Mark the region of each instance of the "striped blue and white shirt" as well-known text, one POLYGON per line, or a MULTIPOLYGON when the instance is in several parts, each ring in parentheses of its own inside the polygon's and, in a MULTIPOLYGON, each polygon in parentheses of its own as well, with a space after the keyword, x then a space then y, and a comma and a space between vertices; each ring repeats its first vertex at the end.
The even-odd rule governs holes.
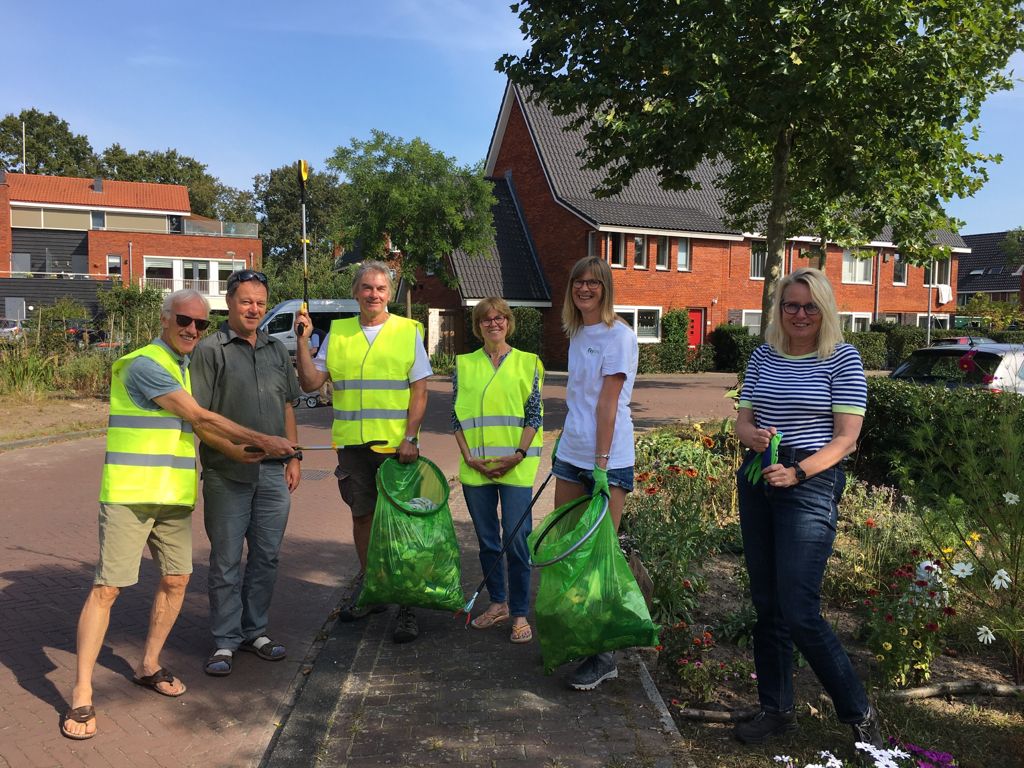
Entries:
POLYGON ((831 357, 821 360, 816 353, 799 356, 783 355, 767 344, 760 345, 751 354, 740 396, 739 407, 752 409, 756 426, 763 429, 774 427, 783 434, 782 444, 801 450, 817 451, 833 439, 834 413, 865 414, 867 401, 867 384, 862 362, 856 347, 846 343, 840 343, 831 357))

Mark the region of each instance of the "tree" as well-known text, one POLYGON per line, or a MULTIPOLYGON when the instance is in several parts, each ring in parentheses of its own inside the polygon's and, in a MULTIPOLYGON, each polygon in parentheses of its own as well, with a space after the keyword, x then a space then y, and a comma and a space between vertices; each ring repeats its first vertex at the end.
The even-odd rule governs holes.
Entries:
MULTIPOLYGON (((349 298, 351 294, 352 269, 337 269, 336 261, 329 252, 315 251, 309 255, 309 297, 314 298, 349 298)), ((301 260, 277 259, 267 259, 264 267, 270 286, 268 305, 272 307, 278 303, 290 299, 303 298, 303 266, 301 260)))
POLYGON ((458 249, 472 256, 488 252, 495 238, 491 210, 494 200, 490 184, 483 178, 479 167, 459 166, 455 159, 435 150, 418 137, 408 142, 375 129, 368 141, 352 139, 349 147, 338 147, 327 163, 349 181, 341 206, 342 242, 348 249, 358 244, 367 258, 389 258, 393 247, 402 252, 401 269, 404 278, 412 280, 419 269, 433 272, 451 286, 456 281, 450 270, 449 256, 458 249))
POLYGON ((7 171, 22 170, 22 122, 25 127, 25 156, 27 173, 79 177, 90 177, 96 172, 97 158, 86 136, 73 133, 68 123, 52 113, 43 113, 33 108, 23 110, 18 114, 7 114, 0 123, 0 162, 7 171))
POLYGON ((1006 233, 1005 237, 1000 243, 1000 249, 1005 257, 1007 265, 1016 267, 1024 263, 1024 227, 1018 227, 1006 233))
MULTIPOLYGON (((301 197, 295 164, 281 167, 255 177, 254 182, 255 204, 268 262, 301 263, 302 255, 301 232, 301 197)), ((340 232, 340 204, 343 191, 336 175, 331 172, 316 172, 311 170, 307 182, 306 220, 309 255, 320 254, 333 259, 340 232)))
POLYGON ((174 149, 159 151, 142 150, 131 154, 119 144, 115 143, 103 151, 100 160, 100 173, 107 178, 124 181, 145 182, 183 185, 188 188, 191 212, 196 215, 216 218, 218 197, 223 186, 216 177, 207 172, 207 166, 194 158, 180 154, 174 149))
POLYGON ((1017 0, 835 2, 743 0, 713 3, 636 0, 544 0, 513 5, 532 47, 522 56, 506 54, 495 65, 559 114, 572 115, 572 129, 585 131, 585 165, 606 172, 598 195, 615 194, 641 169, 657 169, 666 188, 686 189, 696 186, 690 174, 705 159, 718 165, 724 205, 734 227, 766 233, 768 253, 762 308, 768 317, 788 235, 812 234, 853 244, 870 240, 889 226, 902 255, 918 263, 949 256, 949 249, 934 245, 933 232, 960 225, 946 214, 941 201, 971 195, 988 179, 983 163, 1001 158, 967 150, 979 134, 975 122, 986 95, 1013 87, 1003 70, 1011 54, 1024 43, 1024 9, 1017 0))

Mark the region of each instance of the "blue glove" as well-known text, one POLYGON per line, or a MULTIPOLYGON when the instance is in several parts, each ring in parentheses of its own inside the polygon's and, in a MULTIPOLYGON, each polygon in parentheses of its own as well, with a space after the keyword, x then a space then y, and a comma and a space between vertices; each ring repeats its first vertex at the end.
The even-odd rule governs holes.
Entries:
POLYGON ((602 493, 608 498, 610 498, 610 493, 608 481, 608 474, 606 469, 603 469, 595 465, 592 472, 594 483, 594 493, 602 493))

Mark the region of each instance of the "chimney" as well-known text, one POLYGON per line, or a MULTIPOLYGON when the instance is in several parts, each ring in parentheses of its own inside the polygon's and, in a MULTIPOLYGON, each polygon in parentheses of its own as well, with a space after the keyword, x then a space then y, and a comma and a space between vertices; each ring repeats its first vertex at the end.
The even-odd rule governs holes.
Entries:
POLYGON ((100 194, 103 190, 103 178, 100 176, 95 176, 93 183, 93 191, 100 194))
POLYGON ((4 169, 0 169, 0 185, 3 185, 7 183, 6 176, 6 172, 4 169))

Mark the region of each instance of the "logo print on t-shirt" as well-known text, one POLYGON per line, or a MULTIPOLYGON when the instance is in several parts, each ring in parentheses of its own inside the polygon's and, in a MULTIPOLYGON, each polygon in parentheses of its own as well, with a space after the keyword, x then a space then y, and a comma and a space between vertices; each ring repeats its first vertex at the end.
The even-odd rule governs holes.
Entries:
POLYGON ((600 354, 600 350, 596 349, 592 347, 588 347, 585 352, 589 355, 593 355, 600 354))

